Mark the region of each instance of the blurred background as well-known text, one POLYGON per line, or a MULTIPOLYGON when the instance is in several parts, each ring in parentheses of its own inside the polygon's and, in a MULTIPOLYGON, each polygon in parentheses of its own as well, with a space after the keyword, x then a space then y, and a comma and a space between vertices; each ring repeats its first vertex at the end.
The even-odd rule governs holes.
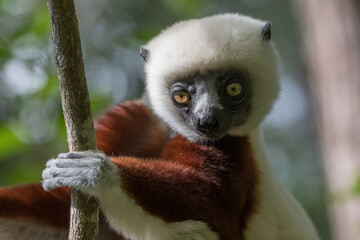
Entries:
MULTIPOLYGON (((331 237, 327 210, 327 206, 341 197, 326 193, 324 169, 320 150, 321 130, 317 134, 313 108, 311 96, 307 76, 316 78, 307 67, 308 60, 306 53, 312 44, 302 44, 302 40, 306 41, 306 31, 310 25, 300 19, 308 12, 301 1, 272 0, 227 0, 223 1, 207 0, 94 0, 80 1, 75 1, 80 28, 84 59, 93 115, 97 116, 111 104, 140 97, 144 89, 143 64, 139 55, 139 48, 162 29, 177 21, 190 18, 197 18, 218 13, 237 12, 270 21, 273 25, 272 38, 278 49, 282 60, 280 66, 282 90, 281 95, 272 113, 265 121, 265 139, 272 166, 278 177, 302 204, 318 229, 320 237, 325 240, 336 239, 331 237)), ((0 187, 40 181, 45 162, 59 153, 68 151, 55 66, 52 51, 50 19, 45 1, 39 0, 0 0, 0 187)), ((360 188, 360 180, 354 194, 357 199, 360 188)), ((344 240, 353 238, 340 238, 344 240)))

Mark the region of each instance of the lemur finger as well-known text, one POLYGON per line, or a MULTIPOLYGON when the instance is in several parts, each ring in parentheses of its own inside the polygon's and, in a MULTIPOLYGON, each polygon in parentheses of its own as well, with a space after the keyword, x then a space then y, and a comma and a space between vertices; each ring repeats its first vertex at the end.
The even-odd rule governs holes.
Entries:
POLYGON ((84 151, 80 152, 74 152, 62 153, 58 155, 58 159, 73 159, 90 158, 96 158, 103 159, 106 157, 103 153, 95 151, 84 151))
POLYGON ((47 161, 46 166, 46 167, 50 167, 54 165, 56 164, 54 163, 58 160, 56 159, 51 159, 47 161))
MULTIPOLYGON (((42 176, 44 179, 47 178, 55 177, 61 172, 69 172, 69 174, 74 174, 74 171, 78 171, 76 172, 79 173, 85 169, 88 169, 88 165, 86 164, 83 165, 85 166, 80 166, 80 167, 74 164, 68 163, 67 162, 66 167, 58 167, 59 162, 65 160, 52 159, 47 162, 46 167, 43 171, 42 176)), ((78 160, 71 160, 74 161, 80 161, 78 160)))
POLYGON ((97 186, 98 185, 97 172, 90 169, 91 170, 89 170, 85 172, 81 171, 77 175, 76 172, 64 172, 60 171, 57 175, 53 175, 52 171, 46 172, 44 174, 45 176, 43 181, 42 184, 45 190, 64 186, 81 190, 86 190, 97 186), (47 175, 51 175, 48 178, 47 175))
POLYGON ((67 187, 79 189, 82 187, 82 184, 77 184, 80 182, 76 179, 71 179, 59 177, 55 177, 57 178, 46 179, 48 180, 43 180, 42 183, 43 188, 47 191, 55 188, 62 187, 66 186, 67 187))
POLYGON ((84 159, 59 159, 59 160, 55 162, 54 166, 58 168, 100 168, 104 161, 103 159, 93 158, 88 158, 84 159))
POLYGON ((44 170, 42 174, 43 179, 48 179, 56 177, 70 177, 77 176, 83 174, 94 176, 95 176, 96 178, 97 174, 93 173, 90 174, 86 172, 90 171, 94 172, 94 170, 93 169, 89 169, 84 171, 84 169, 76 169, 78 168, 70 169, 66 169, 64 172, 64 169, 58 168, 54 167, 56 168, 49 168, 44 170))
POLYGON ((52 176, 50 172, 50 168, 45 168, 42 173, 42 176, 43 180, 50 178, 52 177, 50 176, 52 176))
POLYGON ((48 191, 65 185, 62 184, 62 180, 58 179, 56 180, 53 178, 49 178, 51 179, 47 179, 42 181, 42 185, 45 191, 48 191))

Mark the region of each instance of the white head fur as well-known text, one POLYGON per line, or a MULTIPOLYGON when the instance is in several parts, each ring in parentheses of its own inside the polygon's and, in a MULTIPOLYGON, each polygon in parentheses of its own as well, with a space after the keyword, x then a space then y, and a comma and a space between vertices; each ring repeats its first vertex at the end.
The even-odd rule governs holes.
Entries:
POLYGON ((188 127, 178 112, 172 101, 172 97, 169 93, 169 85, 179 77, 184 77, 191 73, 224 68, 236 68, 247 69, 252 87, 251 111, 245 123, 230 129, 229 133, 239 135, 247 134, 255 127, 260 124, 271 109, 274 101, 278 97, 279 88, 277 66, 277 55, 272 42, 264 38, 262 31, 266 23, 262 21, 238 14, 223 14, 204 18, 179 22, 163 31, 142 48, 148 52, 145 69, 147 80, 147 89, 154 112, 174 129, 192 141, 196 141, 197 137, 193 129, 188 127))

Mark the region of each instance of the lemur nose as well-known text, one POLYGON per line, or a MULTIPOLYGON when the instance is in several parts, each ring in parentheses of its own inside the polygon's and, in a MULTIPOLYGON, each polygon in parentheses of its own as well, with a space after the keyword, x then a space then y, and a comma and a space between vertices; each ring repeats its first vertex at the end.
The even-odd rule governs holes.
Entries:
POLYGON ((209 117, 211 118, 203 119, 199 119, 197 122, 197 128, 200 132, 205 133, 213 133, 217 131, 220 127, 220 125, 219 120, 215 117, 209 117))

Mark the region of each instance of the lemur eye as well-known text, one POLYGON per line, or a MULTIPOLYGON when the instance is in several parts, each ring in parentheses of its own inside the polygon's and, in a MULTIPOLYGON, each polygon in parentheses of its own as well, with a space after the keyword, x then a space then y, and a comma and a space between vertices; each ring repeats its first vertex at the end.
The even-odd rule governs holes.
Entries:
POLYGON ((226 86, 226 93, 230 96, 234 97, 239 95, 242 91, 242 85, 239 83, 230 83, 230 84, 226 86))
POLYGON ((187 92, 183 91, 178 91, 174 93, 173 97, 176 102, 180 104, 185 104, 189 102, 190 100, 190 96, 187 92))

